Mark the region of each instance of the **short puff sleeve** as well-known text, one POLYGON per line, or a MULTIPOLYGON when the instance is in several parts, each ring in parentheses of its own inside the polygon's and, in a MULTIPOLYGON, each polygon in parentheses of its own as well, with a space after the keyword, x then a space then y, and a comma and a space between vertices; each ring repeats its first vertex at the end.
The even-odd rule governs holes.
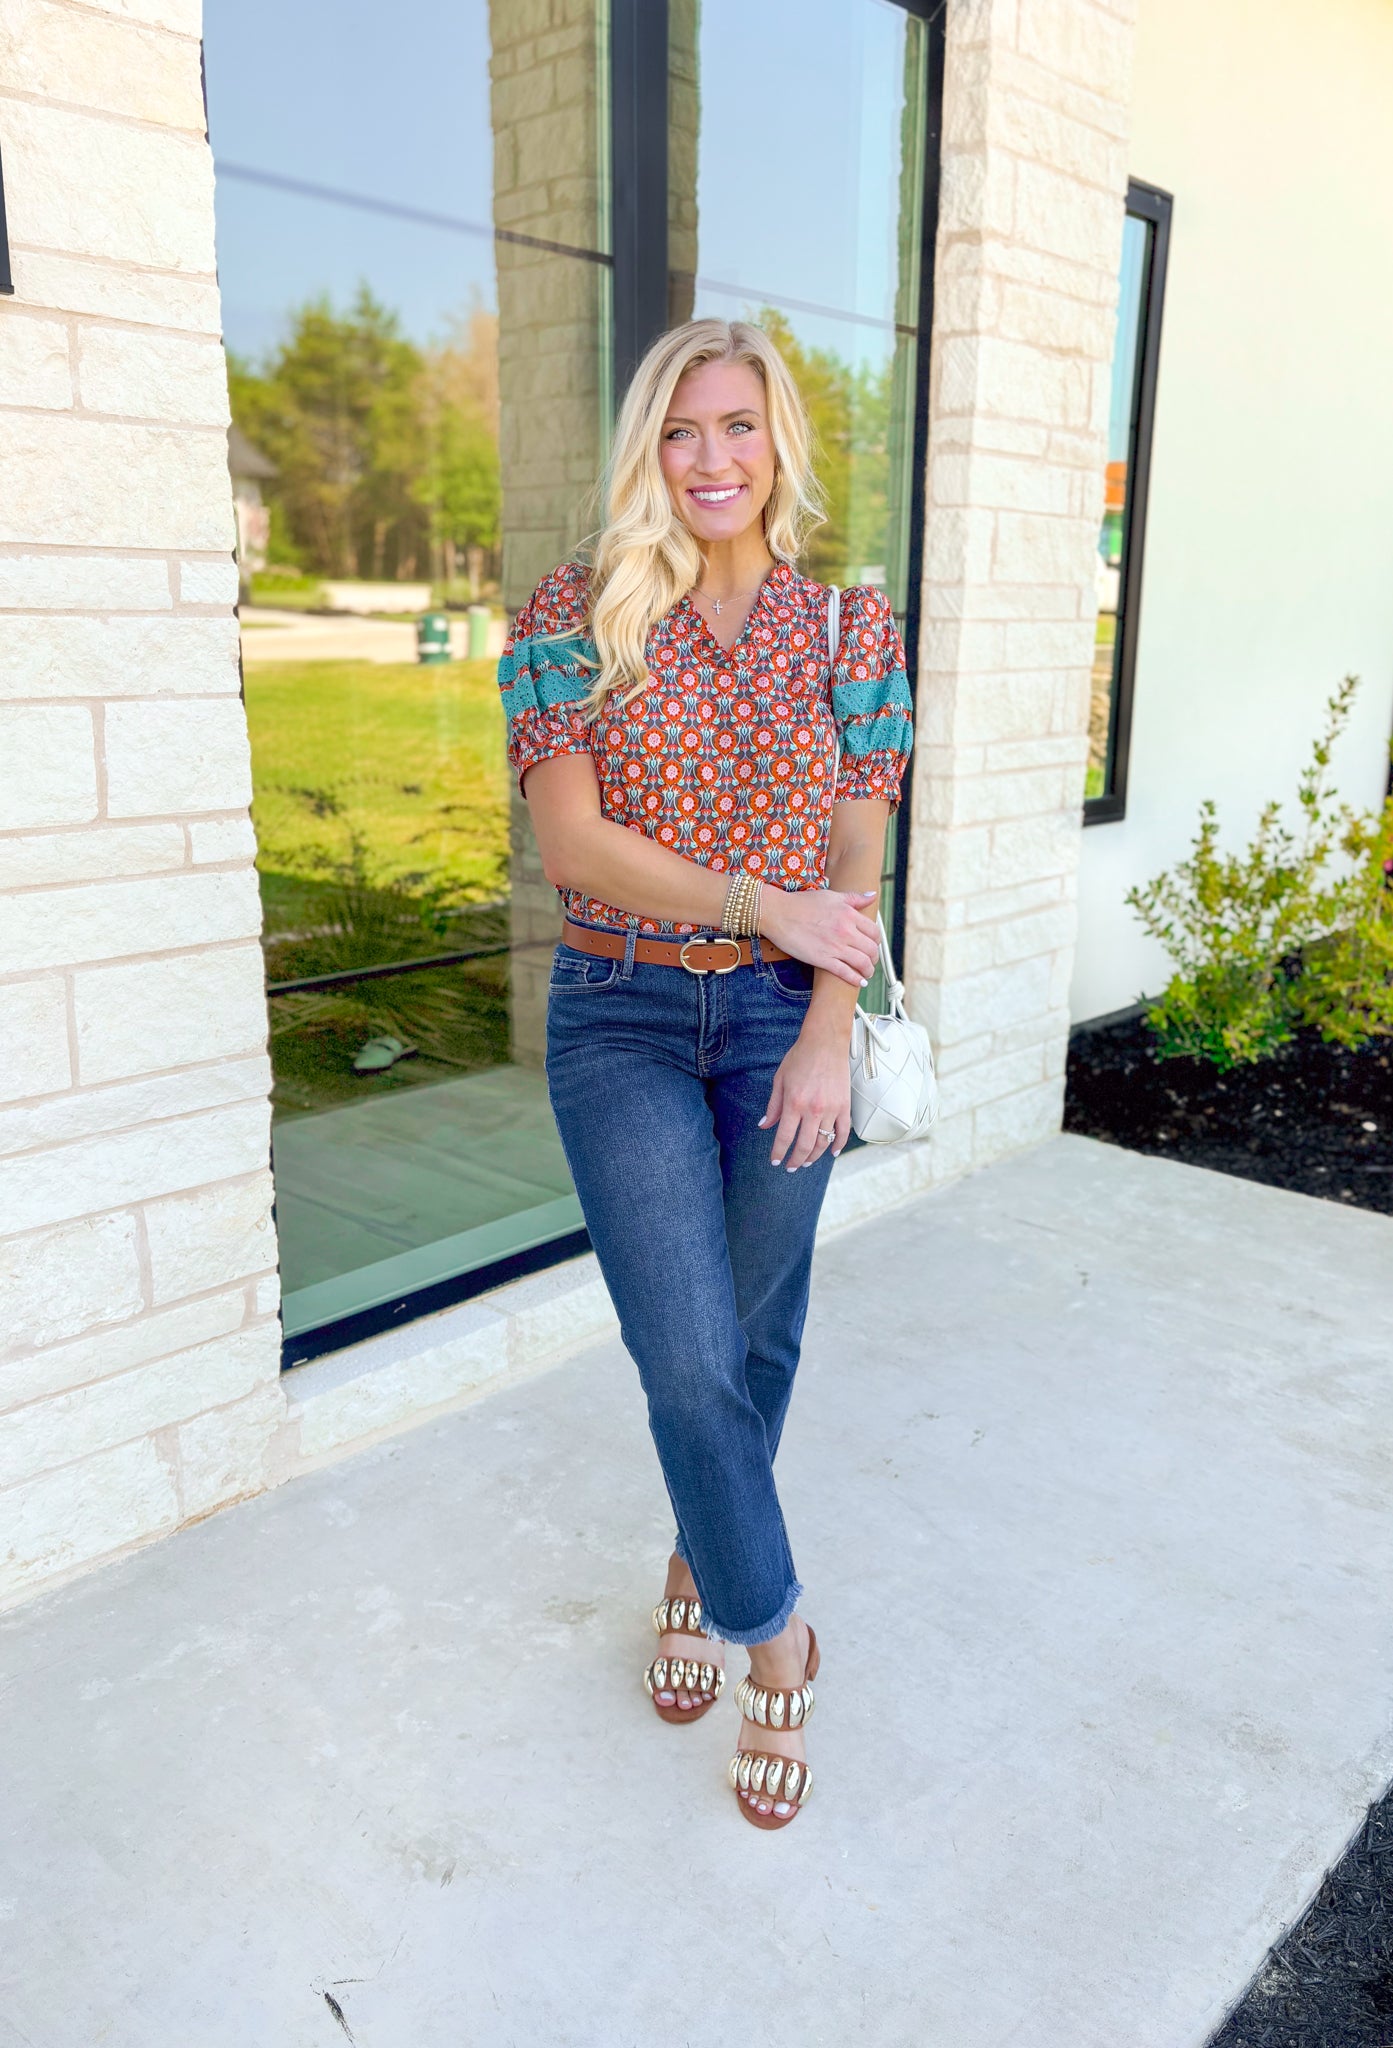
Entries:
POLYGON ((832 704, 841 749, 836 788, 836 800, 881 799, 898 806, 904 769, 911 751, 913 736, 912 711, 903 646, 887 595, 869 586, 854 586, 842 595, 838 655, 832 674, 832 704))
POLYGON ((546 577, 517 617, 499 662, 498 679, 507 726, 507 756, 521 786, 523 775, 538 762, 568 754, 591 754, 591 728, 580 712, 595 677, 594 648, 584 630, 588 599, 588 574, 583 565, 568 562, 546 577))

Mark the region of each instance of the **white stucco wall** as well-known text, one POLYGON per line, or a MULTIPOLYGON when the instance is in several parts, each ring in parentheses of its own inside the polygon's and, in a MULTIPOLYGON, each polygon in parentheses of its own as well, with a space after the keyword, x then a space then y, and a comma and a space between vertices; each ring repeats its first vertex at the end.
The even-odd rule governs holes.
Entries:
POLYGON ((1246 833, 1265 798, 1291 796, 1329 691, 1347 670, 1362 674, 1365 684, 1335 768, 1348 799, 1372 805, 1383 791, 1393 698, 1393 267, 1393 123, 1393 4, 1388 0, 1326 0, 1317 17, 1293 0, 1140 0, 1130 173, 1174 193, 1175 207, 1165 305, 1126 820, 1084 832, 1072 1010, 1076 1020, 1107 1013, 1164 984, 1166 960, 1141 934, 1122 896, 1185 852, 1200 799, 1214 795, 1233 834, 1246 833))

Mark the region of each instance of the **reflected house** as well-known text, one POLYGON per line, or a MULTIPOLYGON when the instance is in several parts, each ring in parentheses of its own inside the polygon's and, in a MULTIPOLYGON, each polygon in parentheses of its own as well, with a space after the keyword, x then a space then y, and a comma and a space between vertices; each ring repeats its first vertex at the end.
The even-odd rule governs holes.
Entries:
POLYGON ((1099 579, 1099 607, 1101 611, 1116 613, 1118 601, 1118 575, 1122 560, 1127 477, 1126 459, 1108 461, 1105 472, 1104 513, 1099 545, 1100 562, 1110 575, 1099 579))
POLYGON ((250 599, 252 575, 266 568, 270 528, 270 510, 263 500, 262 487, 278 475, 277 467, 234 422, 228 429, 228 460, 236 525, 240 589, 243 603, 250 599))
POLYGON ((1108 748, 1116 695, 1117 631, 1125 525, 1127 460, 1109 460, 1105 474, 1104 510, 1095 565, 1096 595, 1098 621, 1090 692, 1089 745, 1086 797, 1096 799, 1104 794, 1107 776, 1108 748))

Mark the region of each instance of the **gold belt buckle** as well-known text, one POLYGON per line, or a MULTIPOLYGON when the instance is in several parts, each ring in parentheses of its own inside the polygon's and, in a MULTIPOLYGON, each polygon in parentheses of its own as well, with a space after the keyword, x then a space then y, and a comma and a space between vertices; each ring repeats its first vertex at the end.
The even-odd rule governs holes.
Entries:
POLYGON ((680 964, 690 973, 699 974, 711 973, 720 974, 728 973, 740 965, 740 944, 735 938, 718 936, 707 938, 692 938, 683 943, 679 953, 680 964), (727 966, 694 966, 687 958, 688 949, 694 946, 705 948, 727 946, 731 948, 734 956, 727 966))

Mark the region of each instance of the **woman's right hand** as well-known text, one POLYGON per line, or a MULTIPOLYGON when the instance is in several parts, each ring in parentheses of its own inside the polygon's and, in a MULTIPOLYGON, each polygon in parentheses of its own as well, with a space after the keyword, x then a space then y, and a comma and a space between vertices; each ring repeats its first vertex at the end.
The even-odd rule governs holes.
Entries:
POLYGON ((864 985, 875 969, 879 955, 878 930, 873 916, 866 913, 876 900, 876 891, 847 892, 819 889, 788 891, 766 883, 760 891, 759 932, 799 960, 829 971, 858 988, 864 985))

